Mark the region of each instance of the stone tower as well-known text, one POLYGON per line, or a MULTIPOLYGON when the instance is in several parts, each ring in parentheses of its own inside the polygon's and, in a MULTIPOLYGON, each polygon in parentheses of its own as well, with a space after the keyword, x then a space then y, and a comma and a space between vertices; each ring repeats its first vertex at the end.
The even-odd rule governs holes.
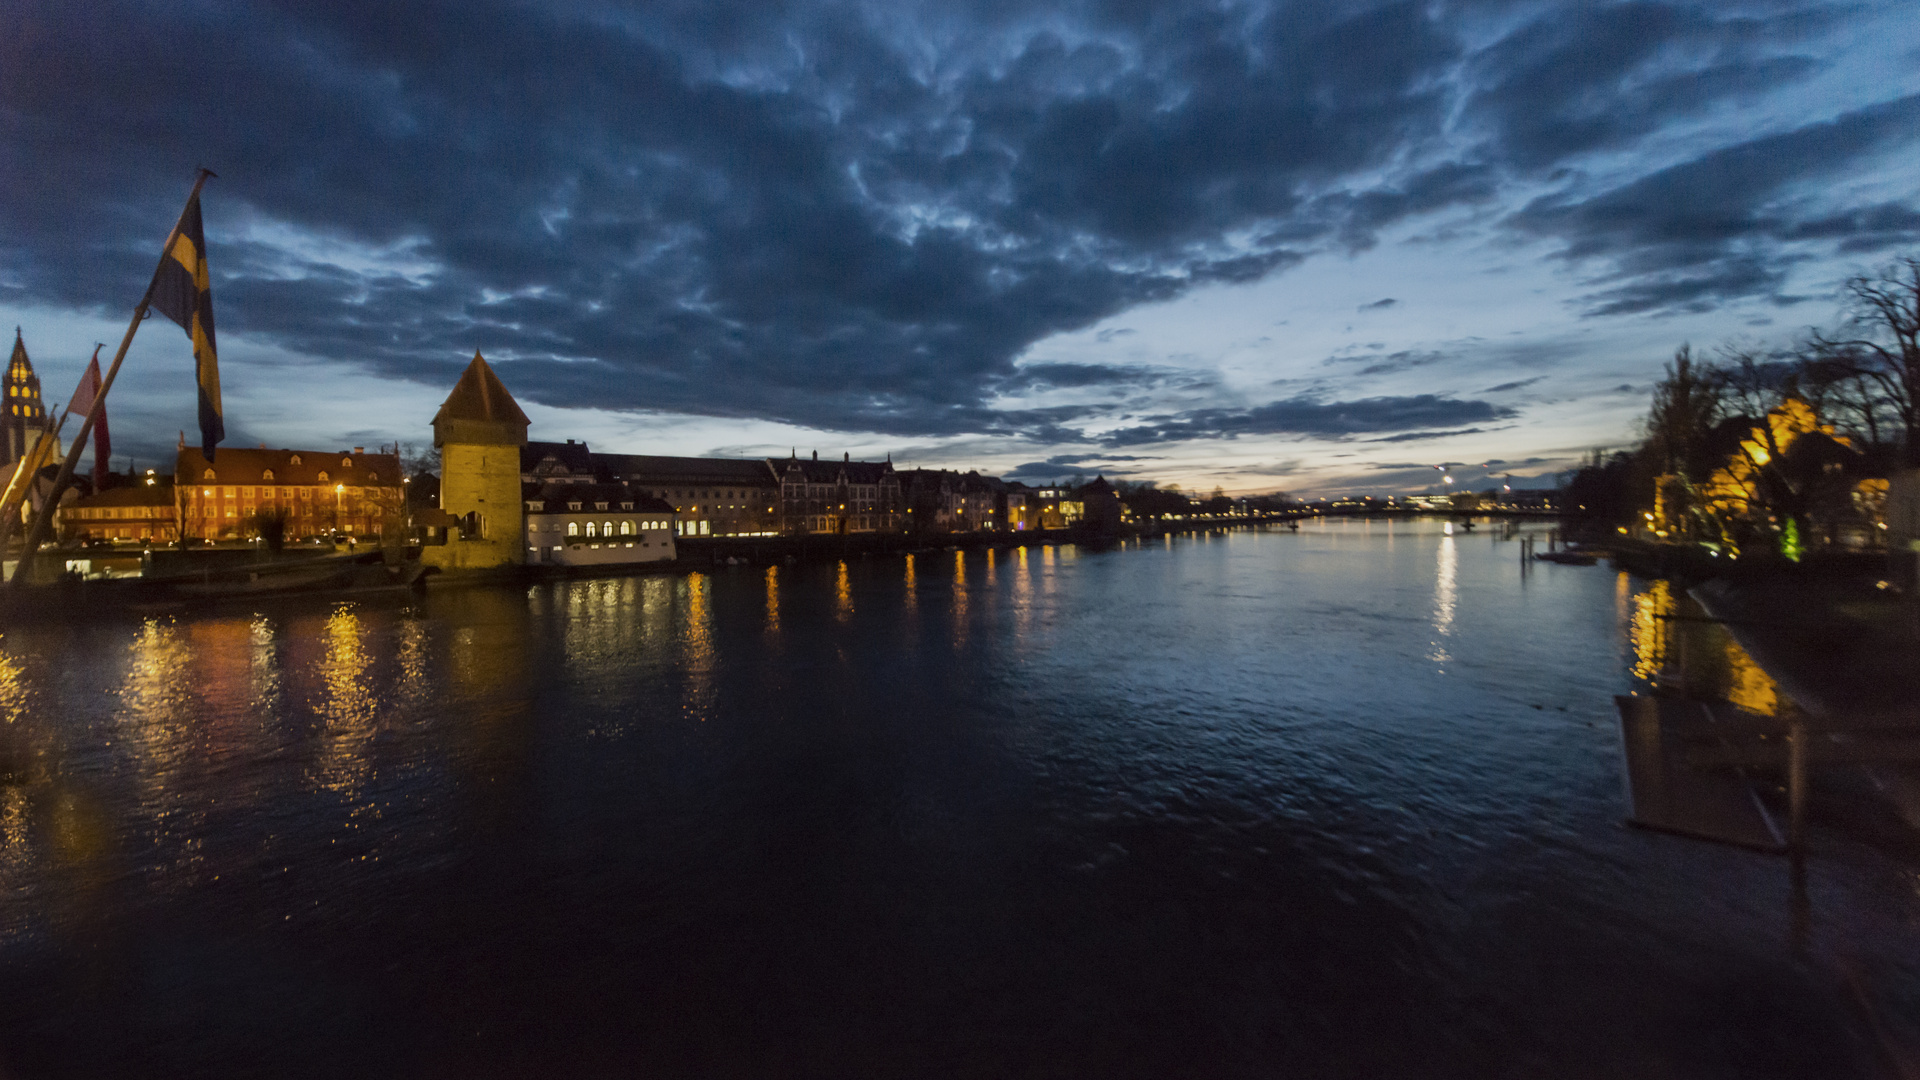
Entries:
POLYGON ((33 444, 38 433, 45 425, 45 412, 41 396, 40 382, 29 360, 17 327, 16 339, 4 379, 4 400, 0 407, 0 465, 10 465, 20 459, 33 444))
POLYGON ((442 453, 440 507, 452 522, 445 545, 423 548, 423 562, 446 569, 483 569, 522 564, 525 558, 524 507, 521 496, 520 449, 526 444, 529 420, 482 356, 478 352, 433 420, 434 444, 442 453))

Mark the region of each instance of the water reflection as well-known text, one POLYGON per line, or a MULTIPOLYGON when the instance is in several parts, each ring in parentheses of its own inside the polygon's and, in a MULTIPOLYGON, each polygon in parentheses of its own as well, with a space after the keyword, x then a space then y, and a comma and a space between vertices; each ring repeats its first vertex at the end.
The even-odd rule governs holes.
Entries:
POLYGON ((370 746, 374 736, 379 702, 368 674, 373 661, 363 640, 364 628, 352 605, 343 605, 329 617, 323 630, 323 654, 317 668, 324 694, 314 709, 322 721, 319 751, 314 768, 317 787, 347 797, 355 793, 371 771, 370 746))
POLYGON ((965 565, 965 552, 956 550, 954 557, 952 620, 952 633, 951 640, 955 650, 965 645, 968 631, 968 605, 969 601, 965 565))
POLYGON ((1634 677, 1690 696, 1725 700, 1744 710, 1763 715, 1775 715, 1779 707, 1778 686, 1719 624, 1711 621, 1695 600, 1663 580, 1651 582, 1632 599, 1632 612, 1628 632, 1634 677))
POLYGON ((701 720, 707 719, 714 703, 715 649, 712 620, 711 597, 712 577, 698 572, 688 574, 683 586, 685 613, 682 636, 682 665, 685 681, 684 702, 683 707, 686 714, 701 720))
POLYGON ((1016 644, 1022 646, 1028 644, 1033 618, 1033 589, 1027 548, 1023 546, 1015 549, 1013 556, 1015 563, 1012 575, 1012 598, 1016 644))
POLYGON ((838 561, 835 588, 835 615, 838 622, 845 623, 849 620, 853 612, 853 608, 847 562, 843 559, 838 561))
POLYGON ((777 567, 769 566, 764 576, 765 600, 765 630, 768 635, 778 635, 780 628, 780 595, 779 572, 777 567))
POLYGON ((909 613, 914 612, 917 608, 916 556, 910 553, 905 556, 903 592, 903 601, 905 609, 909 613))
POLYGON ((1456 579, 1458 555, 1450 524, 1439 542, 1435 586, 1433 625, 1436 636, 1428 659, 1442 664, 1451 660, 1446 641, 1452 635, 1457 599, 1457 584, 1456 579))

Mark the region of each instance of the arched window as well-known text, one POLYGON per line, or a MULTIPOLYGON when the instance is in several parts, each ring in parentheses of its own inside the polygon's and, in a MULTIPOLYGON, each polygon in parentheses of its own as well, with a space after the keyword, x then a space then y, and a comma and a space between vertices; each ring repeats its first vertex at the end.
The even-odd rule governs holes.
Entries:
POLYGON ((587 537, 592 538, 597 535, 595 523, 589 521, 586 526, 586 533, 587 537))
POLYGON ((273 471, 269 469, 263 471, 262 478, 263 481, 273 481, 275 478, 273 471))
POLYGON ((570 537, 577 537, 579 534, 579 526, 577 522, 569 522, 567 526, 567 535, 570 537))
POLYGON ((631 535, 633 531, 631 520, 623 520, 620 524, 619 533, 623 536, 631 535))
POLYGON ((208 480, 213 480, 217 477, 214 469, 208 468, 203 473, 203 479, 208 480))
POLYGON ((318 473, 317 478, 318 481, 323 483, 329 481, 330 477, 327 471, 323 470, 318 473))
POLYGON ((612 521, 605 521, 603 527, 603 535, 609 537, 614 536, 614 527, 612 521))

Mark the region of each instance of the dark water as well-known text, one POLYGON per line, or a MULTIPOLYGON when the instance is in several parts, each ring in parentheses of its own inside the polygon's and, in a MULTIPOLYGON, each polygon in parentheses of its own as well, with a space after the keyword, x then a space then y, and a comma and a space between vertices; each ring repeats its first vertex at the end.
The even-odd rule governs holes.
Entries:
POLYGON ((0 787, 0 1063, 7 1076, 983 1076, 1828 1077, 1897 1075, 1882 1048, 1920 1017, 1920 866, 1820 828, 1801 891, 1783 860, 1625 829, 1612 695, 1647 671, 1648 595, 1606 568, 1545 567, 1523 582, 1514 545, 1419 524, 1348 523, 1094 551, 978 553, 432 594, 413 608, 344 605, 6 632, 0 639, 0 723, 20 781, 0 787))

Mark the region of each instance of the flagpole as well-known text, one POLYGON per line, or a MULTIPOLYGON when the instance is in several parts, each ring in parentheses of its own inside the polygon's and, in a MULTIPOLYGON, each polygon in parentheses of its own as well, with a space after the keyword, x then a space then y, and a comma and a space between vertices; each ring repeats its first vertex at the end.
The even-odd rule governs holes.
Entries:
POLYGON ((203 167, 198 170, 192 189, 180 215, 165 241, 154 275, 134 312, 114 358, 56 477, 48 497, 34 518, 12 582, 15 588, 24 587, 40 546, 44 542, 61 494, 71 480, 79 457, 98 418, 103 410, 105 400, 138 328, 146 316, 152 299, 154 284, 172 251, 184 223, 186 208, 192 205, 207 178, 215 174, 203 167))

